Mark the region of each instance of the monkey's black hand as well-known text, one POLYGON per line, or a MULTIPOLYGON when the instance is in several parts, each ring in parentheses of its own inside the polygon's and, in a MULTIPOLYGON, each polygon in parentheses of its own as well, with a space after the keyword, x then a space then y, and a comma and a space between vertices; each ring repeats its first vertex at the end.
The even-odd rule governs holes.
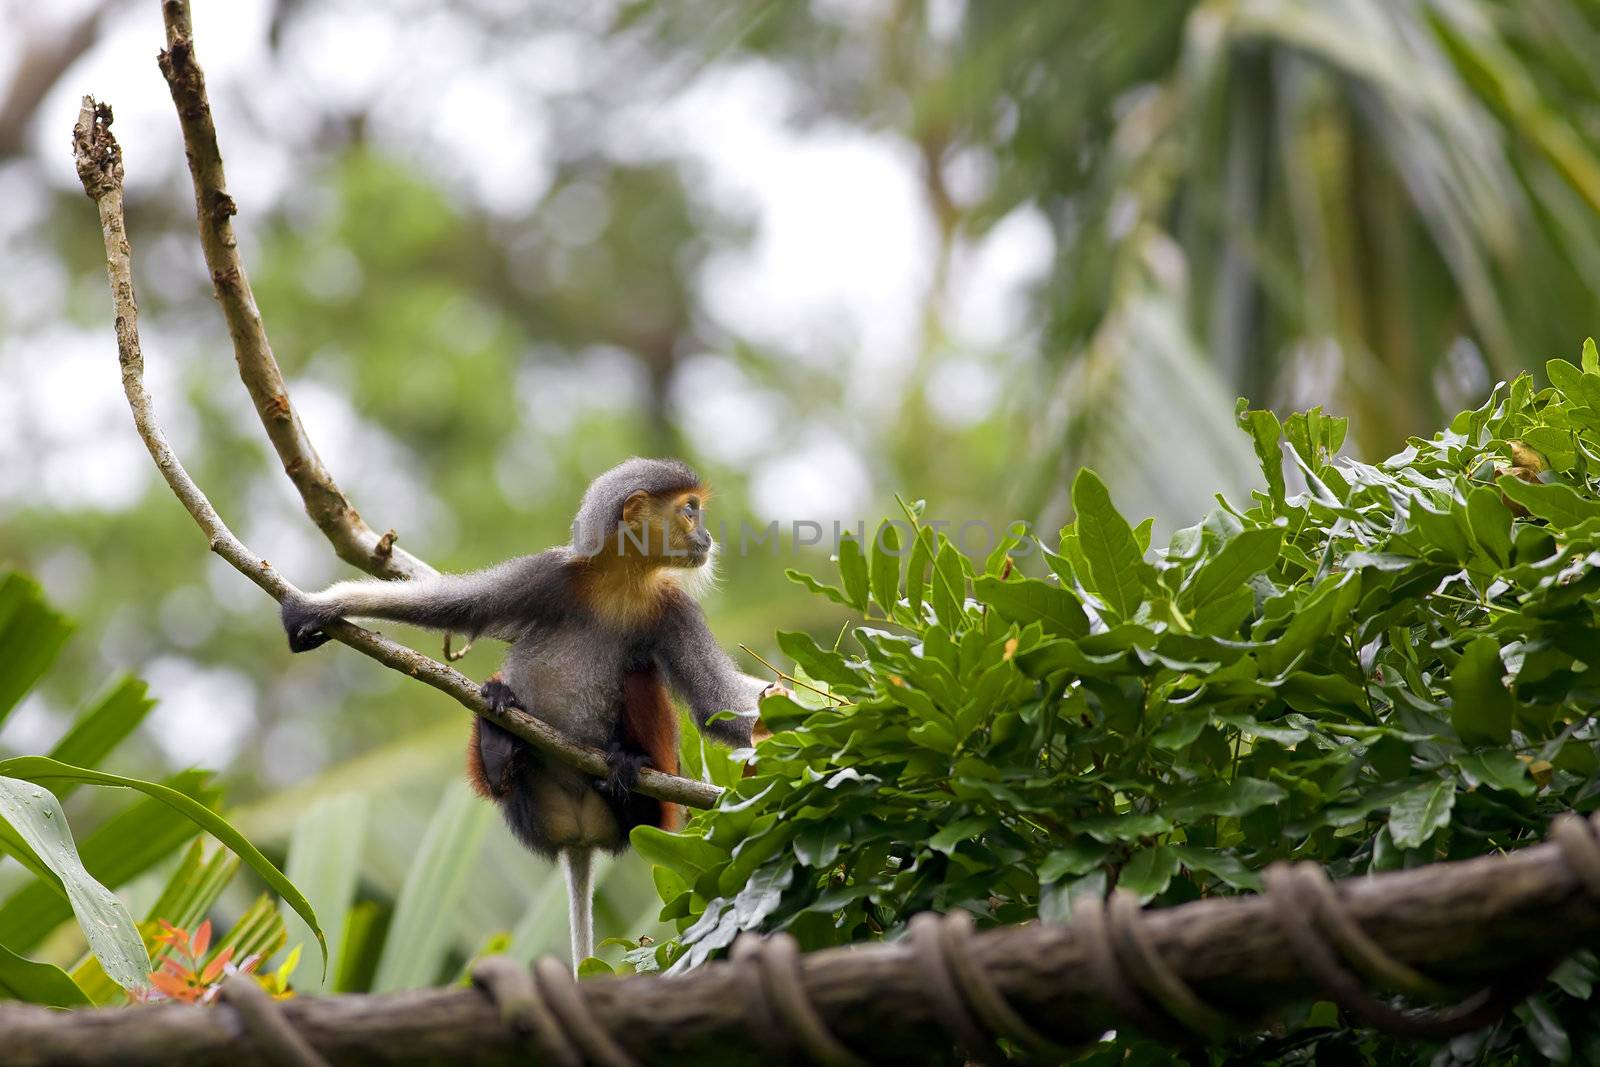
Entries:
POLYGON ((323 628, 334 619, 318 608, 307 597, 296 595, 285 599, 281 605, 281 617, 291 652, 300 653, 319 647, 331 638, 323 628))
POLYGON ((510 687, 503 682, 498 672, 484 682, 480 688, 480 694, 485 702, 495 711, 502 712, 509 708, 524 710, 510 687))
POLYGON ((600 792, 617 800, 625 799, 636 786, 642 769, 653 766, 653 761, 644 753, 625 749, 619 744, 613 743, 606 752, 607 777, 599 784, 600 792))

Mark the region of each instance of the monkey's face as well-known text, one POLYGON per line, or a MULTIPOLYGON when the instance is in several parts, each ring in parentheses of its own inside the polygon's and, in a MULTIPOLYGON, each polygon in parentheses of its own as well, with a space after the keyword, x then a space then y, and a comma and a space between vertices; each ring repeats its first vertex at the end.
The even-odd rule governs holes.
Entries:
POLYGON ((712 548, 712 538, 705 524, 704 506, 706 494, 701 489, 667 496, 648 496, 640 494, 630 499, 624 509, 624 521, 629 527, 627 541, 637 548, 641 554, 660 561, 665 567, 700 568, 708 562, 712 548))

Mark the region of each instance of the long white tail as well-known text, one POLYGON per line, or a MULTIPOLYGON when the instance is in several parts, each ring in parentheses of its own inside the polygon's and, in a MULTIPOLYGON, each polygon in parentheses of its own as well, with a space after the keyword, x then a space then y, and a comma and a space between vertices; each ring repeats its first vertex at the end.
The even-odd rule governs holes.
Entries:
POLYGON ((568 847, 560 850, 558 857, 566 883, 569 902, 569 918, 572 964, 575 974, 579 964, 594 953, 593 918, 592 913, 593 892, 592 849, 580 847, 568 847))

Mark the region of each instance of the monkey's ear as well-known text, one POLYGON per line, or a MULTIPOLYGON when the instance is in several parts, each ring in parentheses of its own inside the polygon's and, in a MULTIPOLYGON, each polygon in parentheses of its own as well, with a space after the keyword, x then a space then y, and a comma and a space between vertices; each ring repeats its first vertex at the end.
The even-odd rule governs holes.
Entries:
POLYGON ((650 497, 648 493, 642 490, 634 493, 625 500, 622 509, 622 521, 630 525, 635 524, 644 517, 648 509, 650 497))

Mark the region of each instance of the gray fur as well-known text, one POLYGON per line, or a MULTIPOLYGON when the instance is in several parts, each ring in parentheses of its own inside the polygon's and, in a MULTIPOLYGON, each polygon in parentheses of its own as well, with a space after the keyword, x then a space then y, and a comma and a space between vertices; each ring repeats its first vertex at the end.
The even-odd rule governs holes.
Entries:
MULTIPOLYGON (((669 593, 658 620, 621 630, 580 605, 574 586, 590 557, 567 545, 476 572, 400 582, 370 580, 340 583, 322 592, 284 601, 283 618, 292 649, 306 650, 326 639, 319 628, 343 617, 381 618, 468 635, 487 634, 510 642, 500 675, 519 706, 555 727, 573 742, 606 750, 618 742, 625 671, 652 666, 689 706, 698 727, 716 742, 748 746, 763 683, 740 673, 715 640, 696 601, 679 589, 669 593), (725 709, 738 713, 738 720, 707 722, 712 715, 725 709)), ((524 747, 518 757, 519 775, 530 787, 502 801, 508 818, 529 848, 548 856, 568 847, 626 848, 626 826, 596 819, 591 801, 597 781, 524 747)), ((633 492, 671 493, 700 484, 694 472, 680 462, 631 459, 598 477, 587 491, 574 524, 575 532, 616 525, 624 502, 633 492)))
POLYGON ((701 484, 697 474, 681 461, 648 459, 633 457, 598 476, 587 489, 573 524, 572 548, 575 554, 591 557, 616 544, 623 506, 629 497, 640 491, 652 495, 686 491, 701 484))

